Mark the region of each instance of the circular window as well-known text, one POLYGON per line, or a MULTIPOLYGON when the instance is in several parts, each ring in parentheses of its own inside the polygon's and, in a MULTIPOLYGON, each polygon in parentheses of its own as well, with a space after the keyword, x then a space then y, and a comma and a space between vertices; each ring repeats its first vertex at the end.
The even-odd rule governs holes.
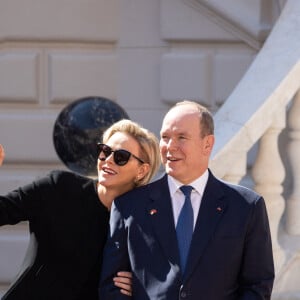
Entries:
POLYGON ((53 133, 53 138, 55 149, 59 157, 62 161, 69 169, 82 175, 93 176, 97 175, 97 149, 96 144, 101 141, 103 132, 111 125, 117 121, 123 119, 130 119, 124 109, 114 102, 108 99, 100 97, 86 97, 77 100, 71 103, 64 108, 58 116, 55 123, 53 133))

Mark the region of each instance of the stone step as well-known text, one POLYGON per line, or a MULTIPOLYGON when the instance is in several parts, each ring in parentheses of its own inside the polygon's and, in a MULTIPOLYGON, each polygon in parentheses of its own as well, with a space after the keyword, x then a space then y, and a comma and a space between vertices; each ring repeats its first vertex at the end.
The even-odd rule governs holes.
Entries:
POLYGON ((272 296, 272 300, 300 300, 300 291, 296 291, 292 292, 288 292, 284 293, 276 294, 272 296))

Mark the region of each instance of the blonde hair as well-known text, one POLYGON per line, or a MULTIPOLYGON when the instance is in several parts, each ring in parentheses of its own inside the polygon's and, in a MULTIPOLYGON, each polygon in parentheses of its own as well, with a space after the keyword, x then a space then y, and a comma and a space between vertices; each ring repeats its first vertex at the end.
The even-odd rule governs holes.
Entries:
POLYGON ((135 139, 138 143, 140 147, 141 151, 140 156, 142 160, 150 165, 149 171, 144 177, 139 180, 135 182, 136 186, 140 186, 149 183, 158 170, 160 165, 160 160, 159 145, 158 140, 154 134, 148 130, 144 128, 137 123, 127 119, 123 119, 115 123, 108 128, 103 134, 103 143, 107 143, 107 142, 112 135, 118 132, 122 132, 129 135, 135 139))

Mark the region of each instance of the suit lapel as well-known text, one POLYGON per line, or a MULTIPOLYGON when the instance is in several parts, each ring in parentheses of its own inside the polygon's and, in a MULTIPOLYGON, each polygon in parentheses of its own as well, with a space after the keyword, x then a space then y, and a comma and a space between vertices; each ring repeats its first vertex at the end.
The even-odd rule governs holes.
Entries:
POLYGON ((176 234, 175 228, 171 200, 167 180, 166 174, 162 179, 158 181, 156 187, 151 191, 150 200, 146 208, 148 211, 147 213, 152 224, 153 229, 158 241, 160 244, 164 253, 165 253, 167 259, 173 264, 179 265, 179 257, 176 234))
POLYGON ((223 196, 223 192, 218 180, 210 173, 206 188, 203 195, 199 212, 193 236, 190 248, 186 271, 184 275, 184 279, 188 278, 197 264, 202 255, 220 220, 227 207, 227 201, 223 196))

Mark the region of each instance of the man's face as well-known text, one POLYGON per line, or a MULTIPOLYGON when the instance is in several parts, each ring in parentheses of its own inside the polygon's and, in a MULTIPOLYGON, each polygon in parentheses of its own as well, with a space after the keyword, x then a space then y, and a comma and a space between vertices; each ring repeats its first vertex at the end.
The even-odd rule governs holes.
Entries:
POLYGON ((203 174, 203 173, 208 167, 209 157, 213 146, 214 140, 213 134, 201 138, 199 114, 193 107, 186 105, 173 108, 174 109, 168 112, 163 121, 161 130, 160 147, 161 159, 165 169, 166 173, 183 183, 188 184, 203 174))

